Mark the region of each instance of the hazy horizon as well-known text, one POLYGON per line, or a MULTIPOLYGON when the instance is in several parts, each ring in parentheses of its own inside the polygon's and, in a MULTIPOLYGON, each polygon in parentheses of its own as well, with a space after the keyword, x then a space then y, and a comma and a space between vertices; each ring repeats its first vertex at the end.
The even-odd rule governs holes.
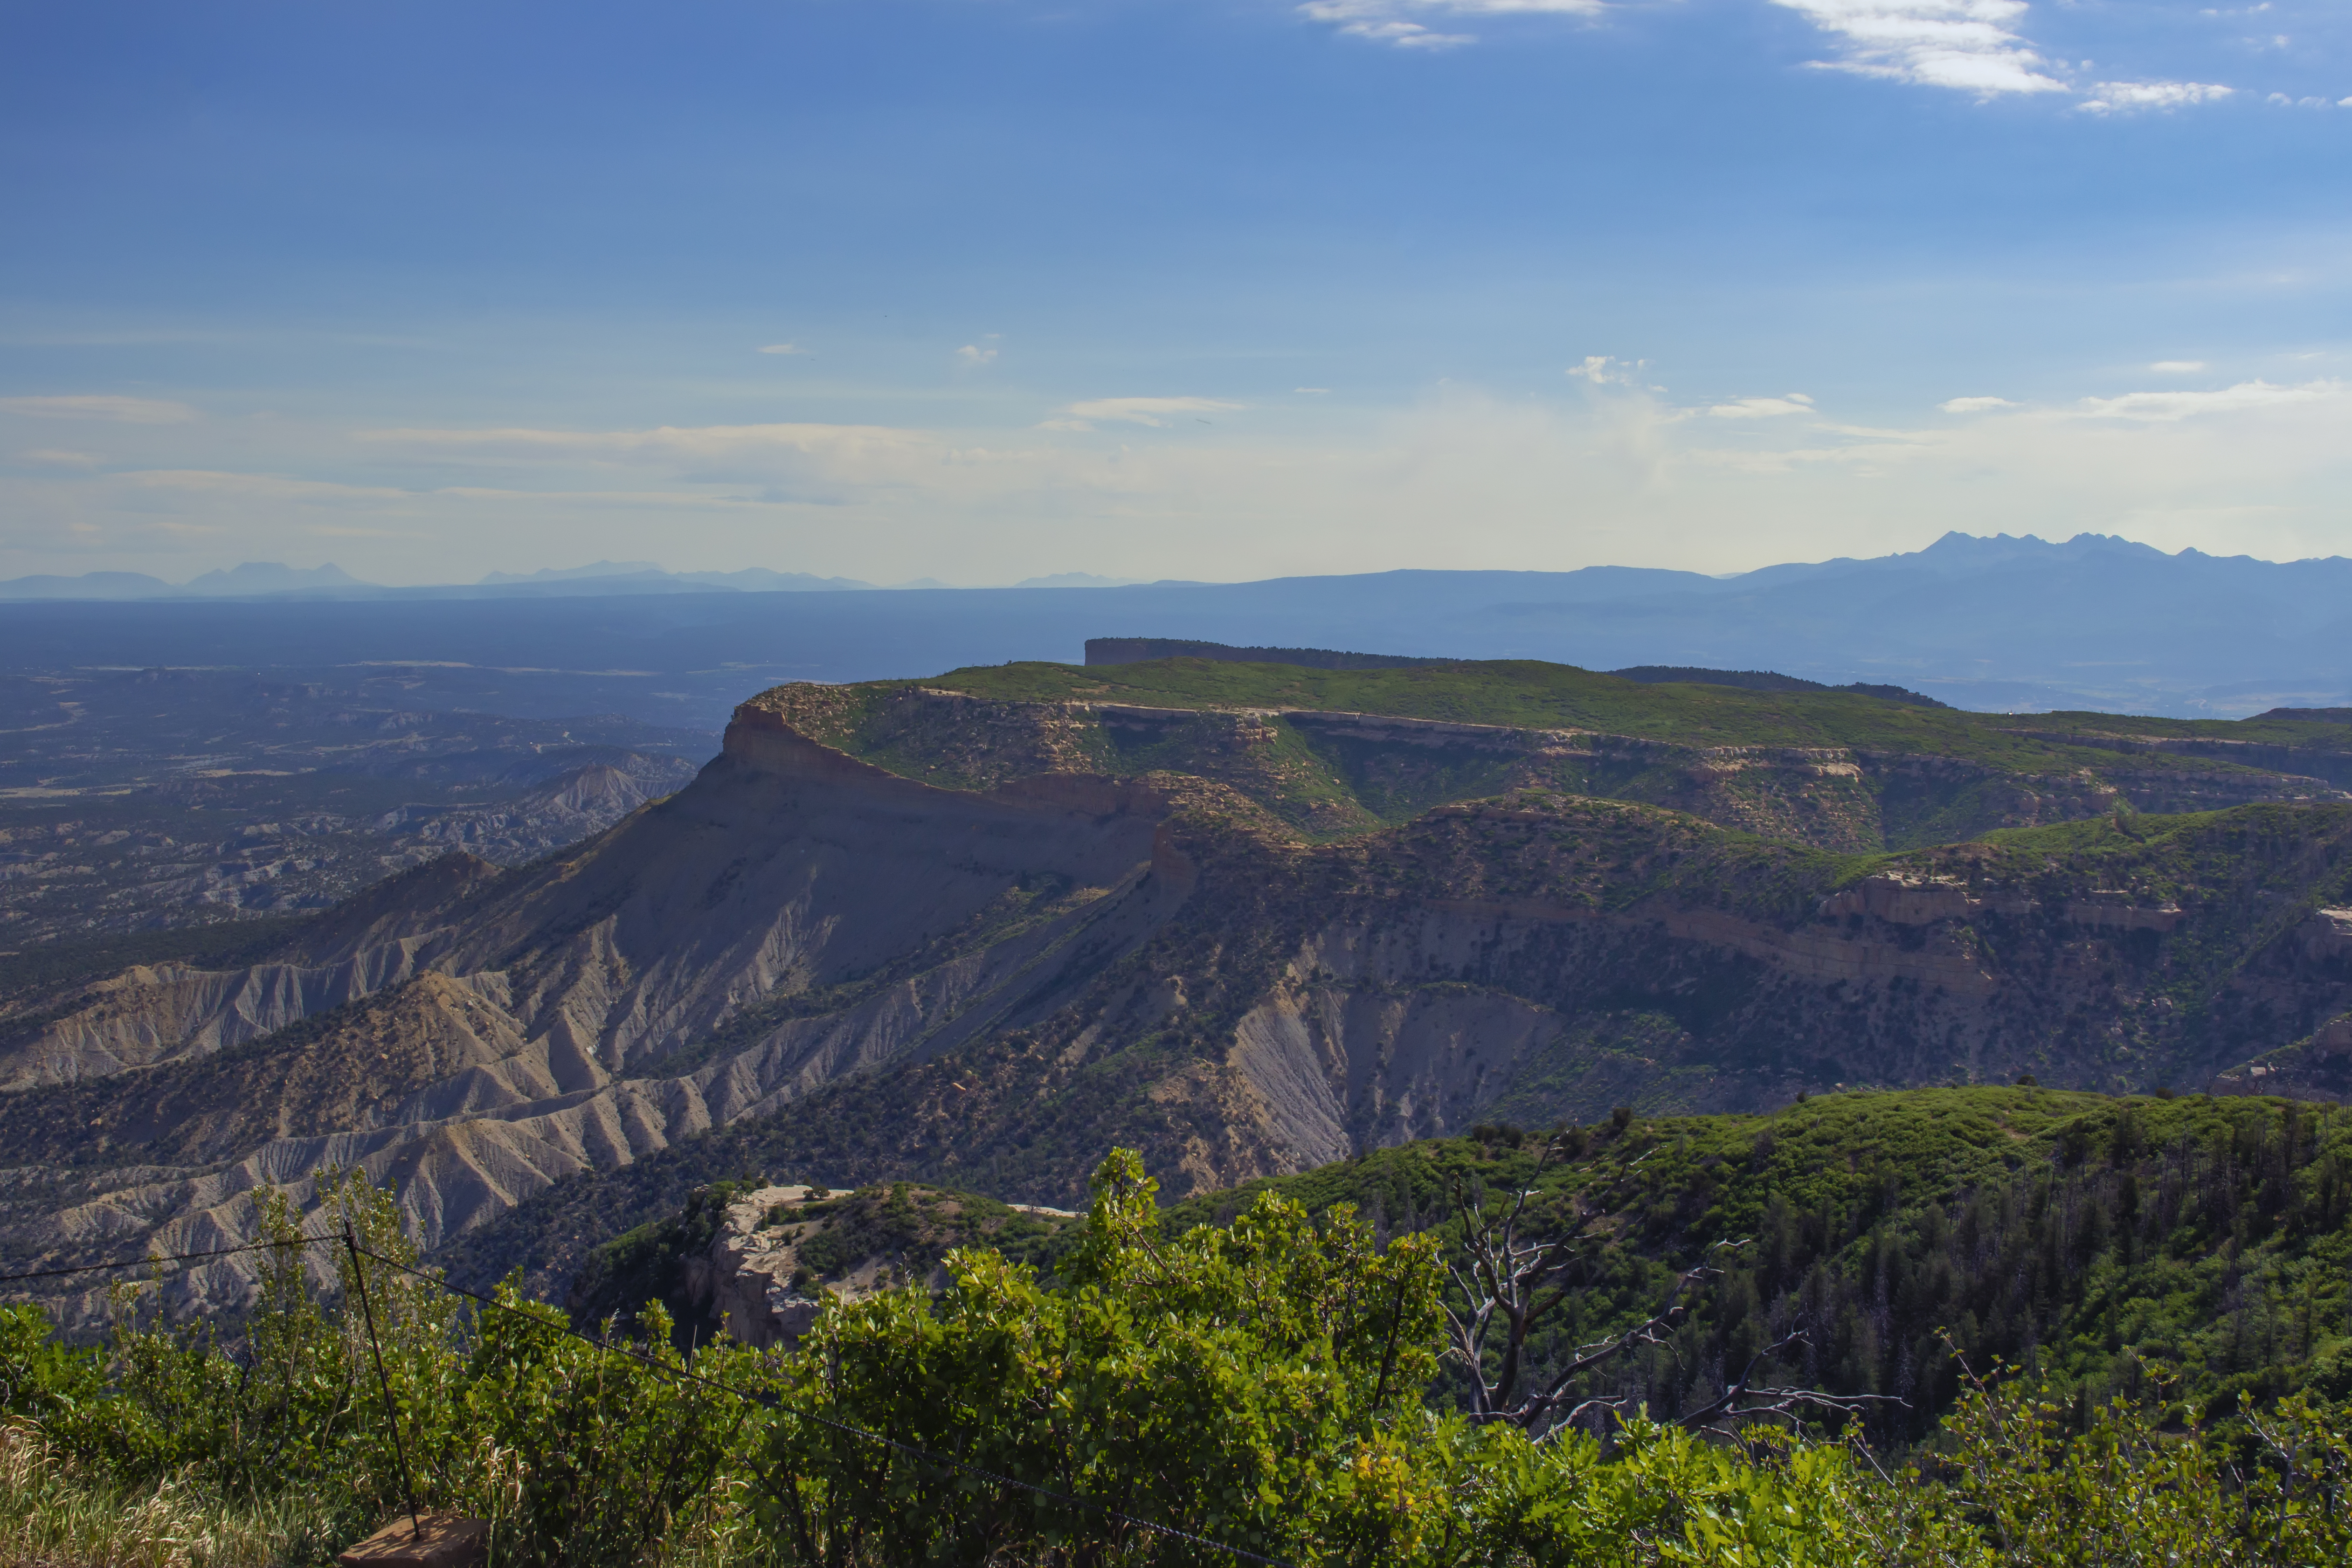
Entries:
MULTIPOLYGON (((954 582, 926 575, 894 582, 880 582, 807 573, 787 565, 751 563, 730 567, 676 569, 655 560, 599 560, 567 566, 543 566, 526 570, 492 570, 477 579, 457 580, 419 575, 402 581, 362 579, 345 572, 354 586, 398 589, 513 585, 644 575, 709 578, 757 574, 812 578, 856 590, 992 590, 1034 588, 1075 589, 1128 587, 1240 586, 1274 579, 1192 576, 1150 579, 1112 578, 1077 569, 1045 573, 1019 580, 954 582)), ((284 571, 298 575, 341 572, 341 564, 331 559, 305 562, 228 561, 179 582, 161 579, 173 588, 184 588, 245 572, 284 571)), ((2219 558, 2222 553, 2187 546, 2172 551, 2119 535, 2082 534, 2064 538, 2043 538, 2032 533, 1974 535, 1954 530, 1960 538, 1994 543, 2008 540, 2059 548, 2084 539, 2117 543, 2175 557, 2202 554, 2219 558)), ((1829 565, 1840 559, 1894 559, 1923 552, 1896 550, 1879 557, 1831 559, 1816 561, 1773 561, 1738 570, 1695 573, 1727 581, 1780 566, 1829 565)), ((2297 564, 2241 551, 2224 559, 2249 559, 2267 566, 2297 564)), ((1406 567, 1388 570, 1467 570, 1478 569, 1406 567)), ((1635 562, 1593 562, 1591 567, 1635 567, 1635 562)), ((2346 559, 2333 556, 2296 558, 2305 561, 2346 559)), ((1368 574, 1318 573, 1312 576, 1342 576, 1368 574)))

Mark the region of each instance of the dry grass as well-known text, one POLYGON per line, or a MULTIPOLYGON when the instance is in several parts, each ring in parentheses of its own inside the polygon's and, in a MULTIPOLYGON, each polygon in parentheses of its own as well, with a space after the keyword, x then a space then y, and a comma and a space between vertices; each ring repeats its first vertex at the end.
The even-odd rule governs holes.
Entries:
POLYGON ((22 1424, 0 1425, 0 1568, 285 1568, 324 1561, 332 1550, 325 1538, 331 1526, 324 1516, 290 1499, 258 1510, 229 1509, 199 1497, 170 1479, 137 1490, 83 1476, 58 1456, 37 1429, 22 1424))

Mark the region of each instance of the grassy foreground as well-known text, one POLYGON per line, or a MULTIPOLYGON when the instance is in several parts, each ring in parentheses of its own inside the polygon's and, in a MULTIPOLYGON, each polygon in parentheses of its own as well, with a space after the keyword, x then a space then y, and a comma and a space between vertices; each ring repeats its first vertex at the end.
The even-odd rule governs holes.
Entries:
MULTIPOLYGON (((2325 1563, 2352 1552, 2352 1447, 2340 1413, 2305 1398, 2239 1399, 2218 1425, 2118 1396, 2082 1410, 2029 1380, 1974 1376, 1935 1439, 1900 1467, 1849 1432, 1756 1426, 1717 1438, 1634 1417, 1604 1435, 1567 1427, 1538 1439, 1507 1420, 1473 1426, 1435 1400, 1446 1251, 1434 1231, 1397 1237, 1386 1247, 1348 1205, 1321 1214, 1266 1192, 1225 1224, 1168 1234, 1139 1161, 1116 1154, 1101 1168, 1084 1232, 1047 1281, 987 1249, 954 1253, 944 1294, 909 1289, 831 1307, 796 1354, 765 1357, 725 1340, 679 1354, 656 1307, 635 1343, 583 1341, 554 1312, 512 1296, 476 1315, 405 1262, 384 1197, 348 1180, 311 1227, 354 1225, 363 1258, 288 1247, 236 1345, 144 1319, 126 1291, 120 1332, 102 1354, 62 1350, 31 1308, 0 1317, 0 1381, 11 1426, 0 1480, 0 1540, 18 1563, 316 1563, 416 1500, 491 1519, 498 1563, 1117 1564, 1271 1561, 1297 1564, 1991 1564, 2325 1563), (379 1349, 399 1427, 396 1449, 373 1365, 379 1349)), ((281 1206, 271 1221, 291 1243, 294 1216, 281 1206)))

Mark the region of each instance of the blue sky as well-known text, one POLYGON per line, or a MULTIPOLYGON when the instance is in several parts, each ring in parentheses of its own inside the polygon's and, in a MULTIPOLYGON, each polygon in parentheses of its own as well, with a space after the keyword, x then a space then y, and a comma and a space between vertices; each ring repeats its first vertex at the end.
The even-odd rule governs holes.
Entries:
POLYGON ((1918 547, 1944 530, 2096 532, 2279 558, 2351 551, 2352 7, 2290 0, 2247 7, 2076 0, 769 0, 761 5, 91 4, 0 15, 0 575, 128 567, 177 579, 239 559, 333 560, 378 581, 444 580, 609 557, 982 583, 1063 570, 1215 579, 1410 566, 1567 568, 1606 560, 1713 570, 1918 547))

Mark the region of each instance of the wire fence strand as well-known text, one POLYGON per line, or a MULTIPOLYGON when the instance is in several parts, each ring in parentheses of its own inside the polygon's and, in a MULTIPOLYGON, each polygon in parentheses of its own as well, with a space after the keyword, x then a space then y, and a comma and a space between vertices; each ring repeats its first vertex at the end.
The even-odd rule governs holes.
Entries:
POLYGON ((0 1286, 25 1281, 68 1277, 79 1274, 217 1258, 273 1248, 306 1246, 337 1239, 333 1237, 314 1237, 305 1234, 299 1239, 261 1240, 235 1246, 168 1255, 148 1254, 136 1258, 0 1275, 0 1286))

